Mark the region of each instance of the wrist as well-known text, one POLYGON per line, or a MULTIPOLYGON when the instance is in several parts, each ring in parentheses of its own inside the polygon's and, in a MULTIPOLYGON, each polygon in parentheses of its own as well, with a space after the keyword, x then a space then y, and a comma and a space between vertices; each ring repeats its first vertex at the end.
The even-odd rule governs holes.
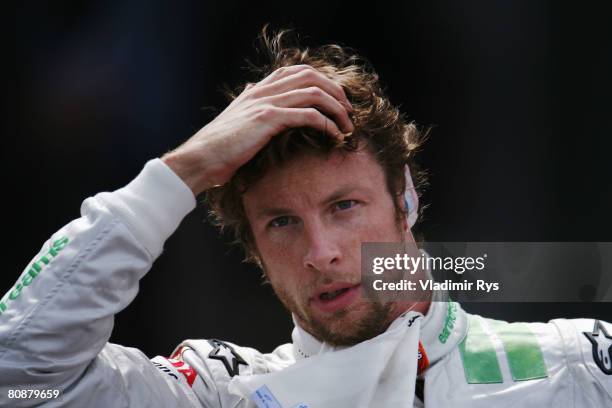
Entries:
POLYGON ((195 197, 212 186, 206 183, 205 170, 200 160, 195 159, 176 151, 171 151, 160 158, 191 190, 195 197))

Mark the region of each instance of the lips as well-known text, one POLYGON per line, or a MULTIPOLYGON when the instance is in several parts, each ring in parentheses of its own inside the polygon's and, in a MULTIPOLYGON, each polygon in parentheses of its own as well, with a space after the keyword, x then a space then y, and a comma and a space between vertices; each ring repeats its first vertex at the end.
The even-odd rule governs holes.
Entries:
POLYGON ((341 294, 342 294, 349 290, 349 288, 343 288, 341 289, 329 292, 325 292, 320 295, 319 298, 324 301, 327 301, 332 300, 341 294))
POLYGON ((331 313, 346 307, 359 298, 361 284, 354 285, 346 284, 335 284, 322 289, 312 299, 312 303, 314 307, 326 313, 331 313))

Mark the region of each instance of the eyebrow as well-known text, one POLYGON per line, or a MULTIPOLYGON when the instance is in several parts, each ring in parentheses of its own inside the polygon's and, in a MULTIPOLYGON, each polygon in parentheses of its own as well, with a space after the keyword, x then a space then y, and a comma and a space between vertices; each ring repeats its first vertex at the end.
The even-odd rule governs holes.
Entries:
MULTIPOLYGON (((331 193, 331 194, 321 201, 320 205, 326 205, 331 203, 345 196, 358 189, 360 187, 357 185, 348 185, 337 190, 331 193)), ((289 208, 277 207, 264 207, 257 212, 257 218, 273 217, 290 214, 293 211, 289 208)))

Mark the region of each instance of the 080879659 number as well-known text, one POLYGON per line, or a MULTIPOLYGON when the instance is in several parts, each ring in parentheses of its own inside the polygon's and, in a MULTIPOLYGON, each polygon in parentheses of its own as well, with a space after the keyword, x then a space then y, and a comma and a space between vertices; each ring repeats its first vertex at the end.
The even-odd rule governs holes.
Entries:
POLYGON ((59 397, 60 391, 56 389, 50 390, 26 389, 9 389, 7 397, 10 399, 50 399, 59 397))

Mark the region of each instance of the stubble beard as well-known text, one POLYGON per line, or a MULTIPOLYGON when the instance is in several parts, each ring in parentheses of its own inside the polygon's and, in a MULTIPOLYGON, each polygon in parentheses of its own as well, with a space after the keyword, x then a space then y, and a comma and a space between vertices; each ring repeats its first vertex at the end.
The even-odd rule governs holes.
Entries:
POLYGON ((277 296, 286 309, 294 315, 300 326, 316 338, 333 346, 351 346, 377 336, 384 332, 389 325, 394 308, 393 302, 382 303, 382 302, 360 300, 358 304, 341 309, 324 318, 318 318, 307 313, 304 307, 299 307, 295 300, 284 291, 276 288, 272 285, 277 296))

